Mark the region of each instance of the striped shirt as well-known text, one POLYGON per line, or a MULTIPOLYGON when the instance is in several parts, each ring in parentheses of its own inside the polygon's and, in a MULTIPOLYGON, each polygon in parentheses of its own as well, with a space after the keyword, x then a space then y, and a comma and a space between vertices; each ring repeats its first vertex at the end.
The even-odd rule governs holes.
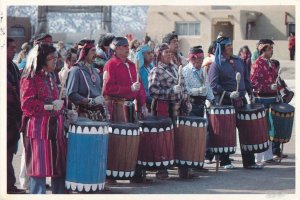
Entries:
POLYGON ((175 101, 186 100, 188 96, 188 92, 185 86, 185 81, 183 76, 181 76, 181 80, 182 92, 178 94, 175 93, 173 87, 178 84, 178 72, 175 66, 171 64, 167 65, 160 62, 159 62, 157 67, 153 68, 150 73, 149 78, 149 94, 154 98, 156 98, 162 100, 175 101))

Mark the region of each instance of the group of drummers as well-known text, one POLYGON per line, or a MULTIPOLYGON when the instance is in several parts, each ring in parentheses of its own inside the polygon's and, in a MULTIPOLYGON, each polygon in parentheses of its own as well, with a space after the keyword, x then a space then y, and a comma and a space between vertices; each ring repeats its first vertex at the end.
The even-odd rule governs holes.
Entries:
POLYGON ((227 37, 220 37, 210 45, 209 52, 206 58, 201 46, 191 46, 186 59, 179 51, 178 35, 173 32, 166 35, 161 43, 152 50, 148 44, 141 45, 136 51, 134 61, 128 60, 129 44, 127 38, 121 37, 102 36, 101 44, 96 48, 93 40, 80 40, 77 53, 70 50, 65 58, 65 66, 59 74, 60 89, 55 79, 54 71, 57 54, 53 46, 41 43, 36 45, 28 55, 26 67, 23 72, 20 83, 21 103, 23 114, 23 131, 27 173, 30 178, 30 193, 39 193, 45 182, 39 182, 41 178, 52 177, 56 179, 51 186, 86 192, 106 189, 105 184, 122 179, 141 182, 146 180, 146 171, 155 169, 157 179, 168 179, 168 169, 177 167, 179 178, 189 178, 194 177, 193 171, 203 170, 204 161, 216 157, 224 169, 234 169, 229 155, 236 152, 236 127, 238 132, 244 169, 262 169, 264 161, 273 160, 273 154, 283 158, 280 144, 288 142, 291 136, 295 108, 288 104, 293 95, 279 75, 279 61, 271 60, 274 42, 269 39, 261 39, 257 45, 258 57, 249 69, 241 58, 233 55, 232 41, 227 37), (102 68, 98 69, 95 60, 102 64, 102 68))

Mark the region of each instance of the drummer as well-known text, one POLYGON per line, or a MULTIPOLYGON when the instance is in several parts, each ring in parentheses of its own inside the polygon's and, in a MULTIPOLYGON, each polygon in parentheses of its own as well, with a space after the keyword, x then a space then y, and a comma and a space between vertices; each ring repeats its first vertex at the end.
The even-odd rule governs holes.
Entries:
POLYGON ((94 43, 94 40, 82 40, 78 43, 81 47, 79 53, 77 62, 74 65, 69 72, 67 83, 67 95, 70 101, 76 105, 78 113, 78 116, 85 117, 97 121, 101 121, 105 119, 105 111, 103 106, 104 100, 103 96, 101 94, 101 88, 100 77, 97 70, 93 67, 93 63, 96 56, 96 51, 94 43))
MULTIPOLYGON (((188 99, 188 92, 185 86, 184 78, 182 75, 180 86, 179 83, 179 75, 175 65, 171 63, 172 53, 169 48, 168 44, 164 43, 155 47, 155 66, 150 73, 149 78, 149 93, 152 98, 151 110, 154 116, 158 116, 169 117, 174 121, 178 115, 188 115, 191 109, 191 105, 188 99)), ((162 179, 168 178, 168 170, 159 170, 156 175, 157 178, 162 179)))
MULTIPOLYGON (((252 90, 249 79, 248 73, 245 67, 239 57, 233 55, 233 51, 232 42, 229 38, 223 36, 217 39, 216 44, 215 60, 210 67, 208 75, 210 87, 212 88, 214 95, 218 102, 223 92, 225 93, 224 98, 221 104, 226 105, 233 105, 236 109, 243 105, 247 103, 245 96, 246 92, 252 97, 252 90), (241 75, 241 79, 239 87, 239 91, 235 91, 237 86, 236 79, 236 74, 238 71, 241 75)), ((261 165, 256 165, 255 160, 254 153, 245 152, 241 150, 243 161, 243 167, 247 169, 260 169, 264 167, 261 165)), ((219 157, 221 162, 220 165, 225 169, 231 169, 236 168, 231 164, 231 160, 229 158, 229 154, 223 154, 219 157)))
MULTIPOLYGON (((134 63, 127 59, 129 52, 129 47, 128 40, 123 37, 115 37, 112 42, 111 47, 113 51, 114 49, 114 54, 109 61, 105 64, 104 69, 104 90, 103 94, 107 100, 108 112, 110 113, 110 117, 111 121, 115 121, 118 117, 114 116, 116 114, 125 116, 124 109, 121 109, 116 112, 114 109, 118 108, 117 105, 128 105, 129 113, 142 112, 146 116, 148 112, 145 104, 146 102, 146 93, 143 85, 140 80, 137 80, 137 73, 136 68, 134 63), (134 105, 133 101, 136 100, 134 105)), ((131 115, 127 122, 135 123, 134 115, 131 115)), ((123 119, 120 120, 123 121, 123 119)))
MULTIPOLYGON (((273 46, 274 42, 269 39, 261 39, 258 44, 259 57, 257 59, 252 65, 251 69, 250 80, 253 88, 253 92, 255 97, 255 102, 264 104, 266 108, 269 108, 270 104, 278 102, 278 98, 277 91, 278 90, 277 79, 278 75, 276 70, 276 66, 270 60, 273 54, 273 46)), ((261 153, 263 154, 258 154, 260 161, 264 162, 269 163, 275 162, 272 155, 273 152, 274 158, 279 158, 281 153, 280 144, 279 142, 272 142, 272 150, 261 153)), ((282 158, 286 158, 288 156, 283 154, 282 158)), ((269 125, 272 126, 272 124, 269 125)))
MULTIPOLYGON (((215 105, 215 99, 211 88, 207 85, 206 78, 206 73, 203 71, 207 69, 201 67, 203 63, 204 54, 202 49, 201 46, 195 46, 189 49, 189 62, 183 69, 183 74, 188 92, 189 93, 192 105, 192 110, 190 113, 191 116, 198 116, 203 118, 204 116, 204 108, 206 100, 210 103, 209 104, 215 105)), ((210 153, 207 149, 206 153, 210 155, 210 153)))

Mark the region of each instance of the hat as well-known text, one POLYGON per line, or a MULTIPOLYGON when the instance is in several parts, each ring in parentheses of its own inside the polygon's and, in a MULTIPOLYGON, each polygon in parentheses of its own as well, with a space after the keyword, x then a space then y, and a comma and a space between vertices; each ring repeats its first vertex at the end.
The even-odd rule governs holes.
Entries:
POLYGON ((118 46, 122 46, 129 45, 128 40, 124 37, 115 37, 112 41, 111 46, 110 44, 111 49, 116 50, 114 49, 118 46))
POLYGON ((175 38, 178 39, 178 35, 174 32, 176 31, 174 31, 168 34, 163 38, 162 43, 165 43, 170 44, 171 40, 175 38))

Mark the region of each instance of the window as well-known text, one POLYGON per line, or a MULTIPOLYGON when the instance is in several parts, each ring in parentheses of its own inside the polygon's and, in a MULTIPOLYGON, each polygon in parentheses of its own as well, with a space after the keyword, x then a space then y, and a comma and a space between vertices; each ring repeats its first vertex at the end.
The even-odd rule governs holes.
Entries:
POLYGON ((176 22, 175 25, 176 29, 176 33, 179 35, 190 36, 199 36, 200 34, 200 22, 176 22))
POLYGON ((8 35, 11 37, 25 37, 25 31, 24 27, 10 27, 8 35))
POLYGON ((293 23, 289 23, 287 27, 288 28, 287 33, 288 35, 286 36, 290 36, 290 33, 293 32, 295 33, 295 24, 293 23))
POLYGON ((229 10, 232 8, 229 6, 211 6, 211 9, 216 10, 229 10))

